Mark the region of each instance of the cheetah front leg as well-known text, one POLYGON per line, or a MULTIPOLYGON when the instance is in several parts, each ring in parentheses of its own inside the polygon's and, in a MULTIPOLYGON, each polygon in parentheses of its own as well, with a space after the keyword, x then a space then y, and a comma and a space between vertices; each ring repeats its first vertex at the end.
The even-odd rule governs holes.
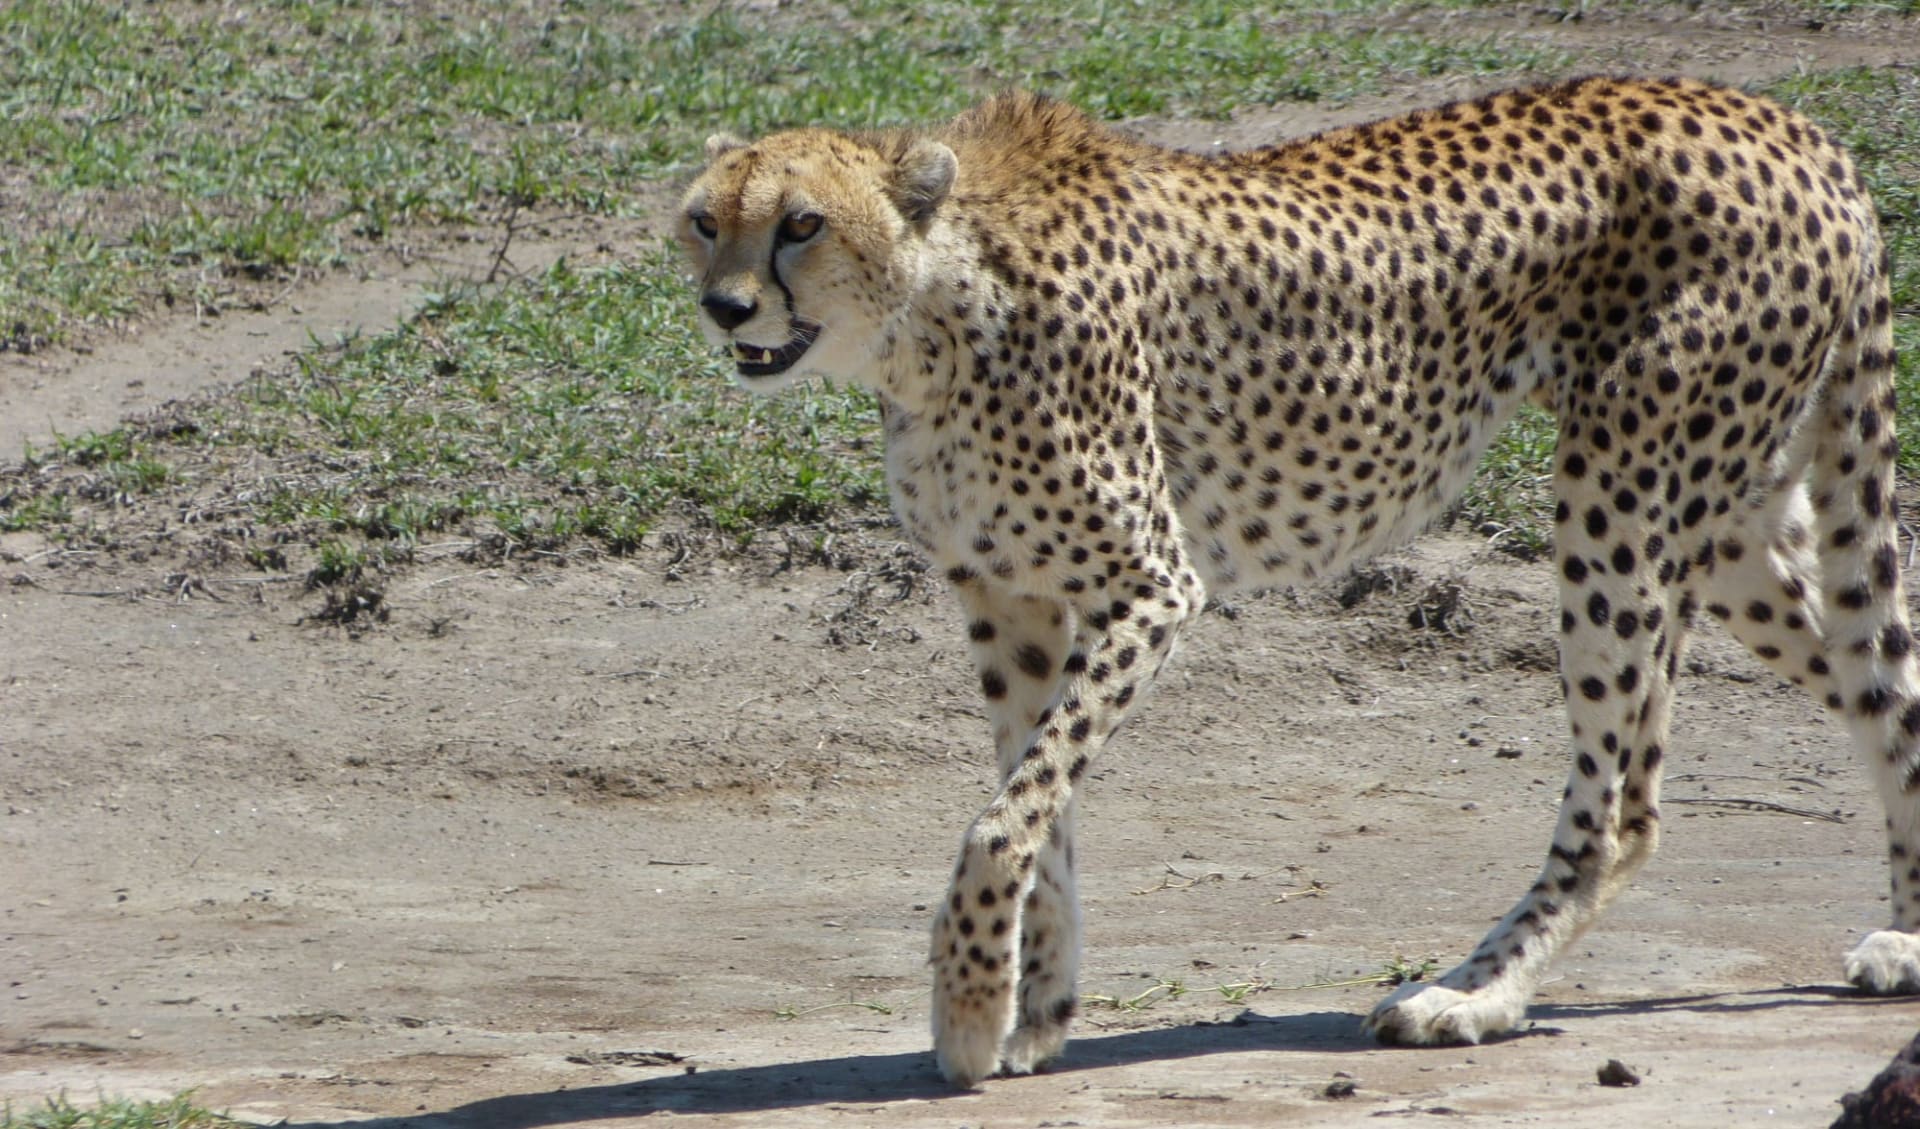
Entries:
POLYGON ((993 716, 1002 769, 999 791, 966 832, 947 897, 936 917, 931 938, 933 1038, 938 1067, 948 1080, 964 1087, 1001 1070, 1027 1072, 1060 1052, 1075 1010, 1079 922, 1073 882, 1070 832, 1074 786, 1168 658, 1177 637, 1203 607, 1203 593, 1192 572, 1138 555, 1124 563, 1095 560, 1072 603, 997 596, 979 576, 966 571, 954 577, 973 618, 970 628, 993 716))
MULTIPOLYGON (((977 578, 955 586, 968 618, 968 634, 990 720, 1003 786, 1019 767, 1033 735, 1048 712, 1057 708, 1064 663, 1074 643, 1073 609, 1063 601, 1013 594, 977 578)), ((1000 1062, 1008 1073, 1029 1073, 1056 1055, 1064 1044, 1076 1003, 1081 922, 1074 869, 1072 834, 1074 799, 1070 797, 1037 855, 1033 885, 1018 908, 1017 1003, 1013 1006, 1012 1031, 1003 1042, 1000 1062)), ((1001 1017, 995 1025, 1003 1028, 1010 1020, 1001 1017)))

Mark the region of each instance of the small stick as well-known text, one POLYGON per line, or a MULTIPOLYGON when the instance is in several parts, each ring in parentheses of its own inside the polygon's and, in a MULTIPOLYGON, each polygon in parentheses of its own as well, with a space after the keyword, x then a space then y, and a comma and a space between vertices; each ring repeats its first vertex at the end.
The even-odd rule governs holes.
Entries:
POLYGON ((1676 804, 1723 807, 1738 810, 1779 813, 1838 824, 1847 822, 1846 817, 1834 813, 1794 807, 1760 799, 1723 797, 1707 797, 1703 798, 1673 798, 1665 800, 1665 804, 1676 804))

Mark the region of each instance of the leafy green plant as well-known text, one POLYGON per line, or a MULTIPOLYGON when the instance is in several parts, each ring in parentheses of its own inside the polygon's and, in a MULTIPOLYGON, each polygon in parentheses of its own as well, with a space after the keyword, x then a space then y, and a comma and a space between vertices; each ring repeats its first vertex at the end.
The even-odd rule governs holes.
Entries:
POLYGON ((74 1104, 63 1095, 51 1100, 44 1106, 17 1113, 10 1106, 0 1112, 0 1129, 239 1129, 239 1123, 194 1105, 187 1093, 162 1101, 136 1101, 120 1099, 104 1099, 92 1105, 82 1106, 74 1104))

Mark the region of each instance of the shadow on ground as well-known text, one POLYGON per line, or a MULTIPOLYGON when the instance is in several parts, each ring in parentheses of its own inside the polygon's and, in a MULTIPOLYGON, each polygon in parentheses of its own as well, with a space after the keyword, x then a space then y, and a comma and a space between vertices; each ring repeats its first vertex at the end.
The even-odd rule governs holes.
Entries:
MULTIPOLYGON (((885 1055, 851 1056, 669 1075, 632 1083, 489 1098, 446 1111, 347 1123, 299 1123, 297 1129, 525 1129, 651 1114, 720 1114, 840 1104, 876 1105, 903 1100, 931 1100, 961 1095, 939 1077, 928 1051, 885 1055)), ((1310 1051, 1323 1054, 1382 1050, 1360 1033, 1358 1016, 1345 1012, 1318 1012, 1268 1017, 1248 1011, 1230 1021, 1080 1038, 1071 1043, 1064 1059, 1048 1069, 1050 1075, 1209 1055, 1266 1051, 1310 1051)), ((1849 988, 1788 987, 1761 992, 1665 997, 1613 1003, 1537 1005, 1529 1010, 1530 1028, 1500 1041, 1553 1037, 1562 1031, 1550 1021, 1679 1011, 1738 1014, 1841 1005, 1855 1007, 1908 1001, 1865 999, 1849 988)), ((1021 1079, 1002 1079, 992 1085, 1019 1086, 1021 1079)))

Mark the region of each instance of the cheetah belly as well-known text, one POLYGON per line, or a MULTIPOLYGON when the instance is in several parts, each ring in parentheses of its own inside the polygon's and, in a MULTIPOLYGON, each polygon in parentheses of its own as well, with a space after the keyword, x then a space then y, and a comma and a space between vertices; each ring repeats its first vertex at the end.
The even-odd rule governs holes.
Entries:
POLYGON ((1253 400, 1188 387, 1163 390, 1155 425, 1190 555, 1212 592, 1314 581, 1409 540, 1442 515, 1447 505, 1464 490, 1501 427, 1530 396, 1550 395, 1557 367, 1549 350, 1539 346, 1500 366, 1477 365, 1504 377, 1464 397, 1468 410, 1447 421, 1445 434, 1428 433, 1421 413, 1401 407, 1402 397, 1370 391, 1359 381, 1322 376, 1290 423, 1282 412, 1262 412, 1253 400))

